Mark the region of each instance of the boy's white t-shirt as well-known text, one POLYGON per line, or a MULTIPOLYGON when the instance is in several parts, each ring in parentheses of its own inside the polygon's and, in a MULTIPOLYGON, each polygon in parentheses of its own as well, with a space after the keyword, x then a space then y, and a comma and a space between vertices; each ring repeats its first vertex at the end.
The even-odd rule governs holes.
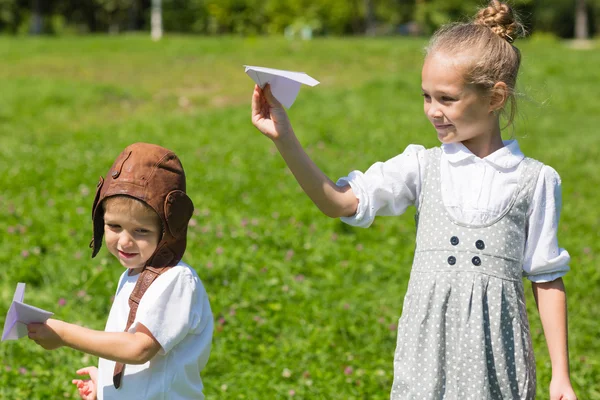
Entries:
MULTIPOLYGON (((202 382, 200 374, 209 359, 214 324, 212 313, 206 291, 196 272, 185 263, 181 262, 155 280, 141 299, 134 322, 128 332, 135 332, 139 323, 143 324, 153 335, 163 348, 147 363, 140 365, 126 365, 121 387, 116 390, 113 384, 113 374, 116 362, 100 358, 98 376, 98 400, 125 399, 129 400, 180 399, 204 399, 202 382)), ((129 276, 127 269, 121 277, 105 330, 109 332, 124 332, 130 310, 128 300, 140 274, 129 276)))

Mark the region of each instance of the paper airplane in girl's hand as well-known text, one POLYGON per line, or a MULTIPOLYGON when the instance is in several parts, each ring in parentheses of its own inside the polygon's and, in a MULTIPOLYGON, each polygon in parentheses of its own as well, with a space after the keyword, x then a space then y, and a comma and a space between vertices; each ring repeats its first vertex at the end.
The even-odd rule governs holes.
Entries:
POLYGON ((13 299, 13 301, 6 316, 2 338, 1 341, 10 340, 16 340, 25 336, 27 336, 27 324, 32 323, 44 323, 53 313, 28 305, 23 303, 24 295, 25 283, 18 283, 13 299))
POLYGON ((312 86, 316 86, 319 82, 305 73, 254 66, 244 66, 247 74, 262 88, 269 82, 271 90, 275 98, 287 108, 291 107, 297 97, 301 84, 312 86))

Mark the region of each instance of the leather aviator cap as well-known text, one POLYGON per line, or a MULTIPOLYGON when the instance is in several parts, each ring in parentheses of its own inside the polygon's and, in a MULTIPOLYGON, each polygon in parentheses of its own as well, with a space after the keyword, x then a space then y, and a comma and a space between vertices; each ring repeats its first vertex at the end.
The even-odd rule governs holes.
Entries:
MULTIPOLYGON (((181 260, 186 248, 187 227, 194 210, 193 203, 186 193, 185 175, 181 162, 172 151, 156 145, 144 143, 136 143, 129 146, 119 155, 106 176, 106 179, 100 178, 92 210, 94 237, 90 245, 93 249, 92 257, 96 256, 101 247, 104 233, 104 211, 101 202, 109 197, 120 195, 128 196, 143 202, 154 210, 160 218, 162 226, 162 234, 156 249, 146 263, 137 281, 129 300, 130 312, 125 332, 129 329, 135 318, 138 305, 145 291, 156 278, 181 260)), ((113 380, 116 389, 120 387, 124 365, 117 362, 113 380)))

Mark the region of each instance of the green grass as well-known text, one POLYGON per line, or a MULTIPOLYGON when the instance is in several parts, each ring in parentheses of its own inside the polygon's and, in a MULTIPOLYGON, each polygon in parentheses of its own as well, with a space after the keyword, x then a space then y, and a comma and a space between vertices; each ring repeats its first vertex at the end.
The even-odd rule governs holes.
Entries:
MULTIPOLYGON (((170 37, 156 44, 139 35, 56 39, 0 38, 0 305, 1 325, 17 282, 27 282, 26 302, 54 311, 57 318, 102 330, 122 267, 104 250, 92 261, 88 247, 92 232, 90 211, 95 185, 124 146, 136 141, 154 142, 175 150, 187 171, 189 192, 196 206, 185 260, 197 269, 209 293, 216 323, 212 354, 203 376, 208 399, 386 399, 389 395, 397 322, 406 288, 414 245, 413 210, 398 218, 379 218, 369 230, 352 228, 323 216, 301 191, 271 143, 253 128, 248 114, 253 83, 243 72, 243 64, 302 70, 323 82, 315 88, 304 87, 289 114, 299 137, 317 163, 332 179, 398 154, 410 143, 437 146, 435 134, 423 115, 420 94, 420 68, 425 41, 404 39, 321 39, 308 42, 290 42, 278 39, 170 37)), ((564 204, 558 240, 572 255, 572 271, 565 276, 569 299, 572 381, 580 399, 600 400, 600 345, 596 337, 600 329, 599 214, 597 210, 600 149, 600 50, 577 51, 555 42, 520 42, 524 58, 519 87, 524 94, 514 133, 526 154, 553 166, 562 175, 564 204)), ((97 363, 96 358, 68 349, 47 352, 25 339, 0 345, 0 399, 39 399, 76 398, 71 382, 77 368, 97 363)), ((538 398, 547 399, 551 364, 528 284, 527 297, 538 369, 538 398)))

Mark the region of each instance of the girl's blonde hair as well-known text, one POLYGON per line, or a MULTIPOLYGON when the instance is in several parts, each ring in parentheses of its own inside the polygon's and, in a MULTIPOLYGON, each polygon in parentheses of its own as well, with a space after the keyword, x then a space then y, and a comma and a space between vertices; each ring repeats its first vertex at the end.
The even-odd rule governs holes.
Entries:
POLYGON ((503 107, 508 126, 512 124, 517 110, 515 87, 521 60, 520 51, 512 44, 517 37, 524 36, 525 32, 515 13, 510 6, 497 0, 492 0, 486 8, 480 9, 474 19, 470 22, 449 24, 439 29, 432 37, 426 49, 427 55, 439 50, 447 54, 460 55, 467 53, 472 56, 474 61, 466 66, 465 83, 474 85, 485 94, 491 94, 495 84, 502 81, 507 85, 509 107, 503 107))

